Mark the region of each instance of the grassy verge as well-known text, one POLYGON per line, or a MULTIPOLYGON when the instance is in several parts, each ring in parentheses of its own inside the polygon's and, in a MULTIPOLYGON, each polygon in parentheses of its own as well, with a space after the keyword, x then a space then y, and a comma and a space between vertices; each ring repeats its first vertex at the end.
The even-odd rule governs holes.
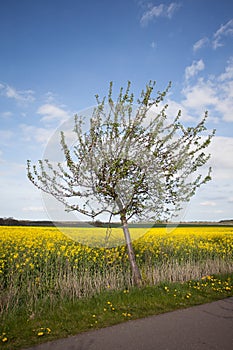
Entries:
POLYGON ((198 281, 190 281, 183 283, 161 283, 155 286, 147 286, 140 289, 134 288, 127 290, 118 291, 110 290, 86 299, 77 299, 76 301, 64 300, 57 300, 45 302, 37 305, 36 312, 29 310, 26 306, 22 306, 13 314, 9 314, 5 319, 0 321, 3 326, 0 330, 0 347, 6 349, 19 349, 86 331, 93 329, 101 328, 130 320, 144 317, 217 300, 233 295, 233 273, 224 275, 207 276, 198 281))

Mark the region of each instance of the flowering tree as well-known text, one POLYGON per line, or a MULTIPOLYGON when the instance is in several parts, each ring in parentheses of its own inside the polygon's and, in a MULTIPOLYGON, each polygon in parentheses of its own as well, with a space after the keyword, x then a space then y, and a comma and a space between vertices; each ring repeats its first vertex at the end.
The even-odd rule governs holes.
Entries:
POLYGON ((136 262, 128 225, 130 219, 153 221, 168 219, 171 214, 181 209, 183 203, 187 202, 195 193, 198 187, 210 180, 210 167, 205 176, 198 174, 197 170, 208 161, 209 155, 204 154, 204 150, 210 143, 215 131, 204 137, 200 136, 206 129, 205 124, 207 112, 202 120, 194 127, 184 127, 180 121, 181 111, 175 118, 172 123, 168 123, 166 112, 168 106, 164 104, 159 112, 156 111, 168 92, 170 85, 163 93, 159 92, 153 98, 154 82, 150 82, 137 101, 137 109, 134 108, 135 97, 130 91, 130 81, 125 90, 121 89, 115 104, 112 97, 112 83, 110 83, 108 97, 101 100, 96 94, 97 106, 93 111, 88 131, 84 130, 84 119, 80 116, 75 115, 74 128, 77 141, 72 150, 68 147, 64 132, 61 132, 61 144, 64 155, 64 162, 54 164, 47 159, 39 161, 37 166, 28 161, 28 178, 38 188, 50 194, 63 204, 68 211, 77 211, 94 219, 101 214, 109 214, 110 220, 114 217, 119 216, 122 225, 134 282, 137 286, 141 284, 141 275, 136 262))

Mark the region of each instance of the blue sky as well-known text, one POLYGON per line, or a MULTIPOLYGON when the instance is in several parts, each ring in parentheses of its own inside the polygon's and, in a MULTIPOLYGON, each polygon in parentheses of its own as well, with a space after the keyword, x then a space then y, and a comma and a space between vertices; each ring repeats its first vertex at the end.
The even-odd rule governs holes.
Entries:
POLYGON ((39 0, 9 0, 1 2, 0 21, 0 200, 0 217, 12 216, 19 219, 49 219, 39 193, 28 180, 26 176, 26 159, 34 161, 42 158, 47 143, 58 126, 79 111, 92 106, 95 102, 95 94, 102 96, 107 94, 109 82, 114 81, 114 92, 118 92, 120 86, 125 86, 129 79, 132 83, 132 89, 137 95, 150 79, 157 81, 157 90, 163 90, 171 80, 172 88, 167 98, 170 107, 168 112, 170 117, 175 116, 178 110, 183 109, 182 120, 186 125, 198 123, 207 108, 209 112, 208 128, 218 130, 210 149, 212 156, 210 164, 213 168, 213 180, 198 191, 183 215, 182 220, 219 220, 233 217, 233 164, 232 160, 233 146, 233 2, 228 0, 202 0, 158 1, 123 0, 117 1, 39 0))

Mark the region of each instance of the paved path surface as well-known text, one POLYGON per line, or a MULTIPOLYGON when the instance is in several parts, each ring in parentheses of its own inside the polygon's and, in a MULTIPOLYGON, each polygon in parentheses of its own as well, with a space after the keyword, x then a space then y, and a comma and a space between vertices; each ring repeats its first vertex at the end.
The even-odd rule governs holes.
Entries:
POLYGON ((29 350, 133 350, 233 350, 233 297, 223 300, 172 312, 128 322, 98 330, 84 333, 64 339, 51 342, 28 349, 29 350))

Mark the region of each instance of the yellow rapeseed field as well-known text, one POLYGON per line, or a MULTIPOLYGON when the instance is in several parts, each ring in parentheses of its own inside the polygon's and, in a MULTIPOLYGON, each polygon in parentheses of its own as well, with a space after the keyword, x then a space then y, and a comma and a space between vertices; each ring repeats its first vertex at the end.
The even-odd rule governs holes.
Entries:
MULTIPOLYGON (((96 240, 106 232, 106 228, 62 228, 62 232, 59 228, 51 227, 0 227, 0 274, 6 274, 5 269, 13 271, 17 270, 21 272, 25 271, 25 269, 34 270, 50 258, 57 259, 57 261, 65 260, 70 262, 75 269, 81 263, 89 264, 98 261, 99 265, 102 266, 103 258, 107 255, 109 263, 118 260, 127 258, 125 246, 116 247, 111 249, 98 249, 83 245, 69 238, 70 235, 80 241, 77 237, 81 236, 81 242, 86 236, 86 242, 90 242, 89 234, 93 240, 94 235, 96 240)), ((160 260, 172 258, 178 258, 182 260, 194 257, 201 259, 208 257, 217 256, 223 259, 233 257, 233 228, 227 227, 180 227, 172 229, 162 228, 151 228, 140 238, 134 241, 135 249, 138 257, 141 261, 145 254, 150 254, 151 258, 160 260)), ((132 237, 139 236, 145 231, 145 228, 133 228, 131 231, 132 237)), ((122 229, 112 229, 112 235, 116 237, 122 235, 122 229)))
MULTIPOLYGON (((123 245, 108 249, 91 247, 98 245, 98 237, 103 238, 106 232, 106 228, 64 228, 60 229, 55 227, 14 227, 4 226, 0 228, 0 274, 5 275, 10 272, 17 271, 22 273, 26 271, 34 271, 50 259, 55 263, 64 261, 70 263, 73 268, 77 268, 81 265, 88 265, 98 262, 99 267, 106 263, 106 259, 109 264, 114 262, 127 261, 127 256, 125 246, 123 245), (79 238, 82 243, 86 236, 86 242, 93 243, 90 247, 79 243, 79 238), (68 238, 72 236, 75 240, 68 238), (96 242, 92 240, 96 238, 96 242)), ((231 259, 233 256, 233 228, 229 227, 178 227, 173 229, 169 228, 151 228, 143 235, 145 228, 136 228, 130 229, 133 238, 139 237, 134 243, 135 250, 139 261, 144 261, 146 256, 153 260, 162 261, 175 258, 179 260, 202 259, 209 257, 219 257, 223 259, 231 259)), ((119 237, 122 241, 122 232, 121 228, 113 228, 111 234, 115 237, 119 237)))
MULTIPOLYGON (((0 305, 2 309, 8 308, 12 305, 26 299, 32 303, 48 295, 60 295, 70 297, 77 297, 87 296, 107 288, 115 289, 128 287, 131 283, 131 278, 126 247, 122 245, 109 248, 101 248, 95 247, 95 243, 89 246, 78 243, 80 237, 86 237, 87 242, 104 236, 107 230, 103 228, 65 228, 61 229, 54 227, 1 227, 0 229, 0 270, 1 296, 0 305)), ((204 275, 216 273, 233 272, 233 227, 178 227, 173 229, 161 228, 152 228, 145 231, 145 228, 132 228, 131 232, 134 239, 133 243, 138 263, 145 281, 151 285, 162 280, 186 280, 192 278, 200 278, 204 275)), ((123 236, 120 228, 112 229, 111 233, 113 237, 123 236)))

